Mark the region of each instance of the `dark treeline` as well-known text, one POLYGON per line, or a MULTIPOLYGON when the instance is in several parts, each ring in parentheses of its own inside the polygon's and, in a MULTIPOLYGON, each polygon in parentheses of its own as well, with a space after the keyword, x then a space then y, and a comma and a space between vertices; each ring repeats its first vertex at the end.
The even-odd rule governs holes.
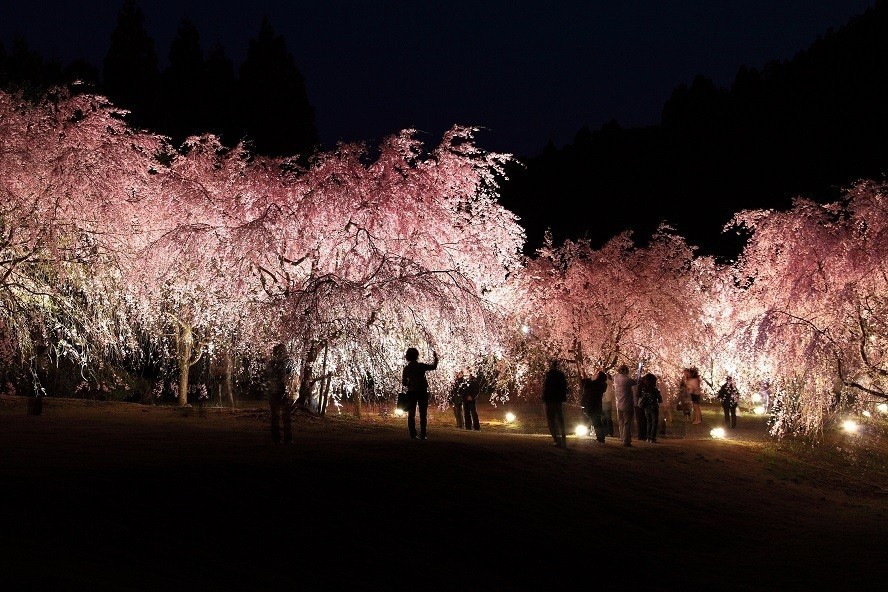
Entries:
MULTIPOLYGON (((719 88, 704 75, 678 86, 663 107, 660 125, 625 130, 613 121, 594 131, 583 126, 570 144, 559 148, 550 144, 511 170, 502 192, 504 205, 519 214, 528 234, 527 252, 531 254, 542 244, 544 231, 550 227, 555 241, 588 237, 597 246, 630 227, 640 243, 664 220, 706 253, 733 257, 739 250, 742 238, 721 234, 721 226, 739 209, 788 206, 793 197, 801 195, 823 201, 836 198, 844 187, 861 178, 881 178, 888 152, 888 0, 879 0, 874 7, 836 30, 831 30, 789 61, 767 63, 761 70, 741 66, 730 89, 719 88)), ((142 13, 133 0, 124 1, 102 70, 79 60, 66 65, 44 62, 21 38, 13 41, 8 51, 0 44, 0 87, 19 90, 35 98, 49 86, 82 80, 86 90, 103 94, 130 111, 132 124, 171 136, 175 145, 190 134, 212 132, 230 147, 245 137, 257 153, 273 155, 309 154, 319 146, 313 108, 308 99, 305 82, 286 46, 267 20, 249 46, 246 61, 236 70, 220 45, 203 52, 195 25, 183 20, 168 52, 169 66, 160 72, 153 41, 145 31, 142 13)))
POLYGON ((0 87, 9 90, 20 90, 29 98, 38 99, 48 87, 80 81, 77 89, 106 95, 116 104, 130 111, 128 118, 132 125, 168 135, 176 146, 189 135, 209 132, 218 135, 226 146, 233 146, 245 138, 257 153, 280 156, 311 153, 319 145, 313 106, 309 102, 304 79, 281 36, 276 35, 270 21, 264 20, 256 38, 250 40, 246 59, 237 71, 220 44, 204 52, 195 24, 183 18, 168 53, 169 66, 161 71, 153 39, 146 33, 143 14, 134 0, 125 0, 110 38, 109 48, 100 72, 97 67, 79 60, 66 65, 45 61, 22 39, 14 39, 8 52, 0 43, 0 87))
POLYGON ((580 128, 573 142, 559 149, 550 144, 536 157, 528 159, 526 169, 514 168, 504 194, 505 205, 520 215, 529 237, 528 252, 541 245, 545 227, 551 225, 555 241, 587 237, 598 245, 631 226, 635 229, 640 242, 664 219, 706 253, 731 257, 738 252, 742 239, 735 235, 720 236, 721 226, 739 209, 789 206, 792 197, 801 195, 821 201, 837 198, 841 189, 859 178, 881 178, 888 158, 888 0, 881 1, 837 30, 830 30, 790 61, 769 63, 761 70, 741 66, 730 89, 719 88, 703 75, 677 87, 663 108, 660 126, 624 130, 614 121, 596 131, 580 128))

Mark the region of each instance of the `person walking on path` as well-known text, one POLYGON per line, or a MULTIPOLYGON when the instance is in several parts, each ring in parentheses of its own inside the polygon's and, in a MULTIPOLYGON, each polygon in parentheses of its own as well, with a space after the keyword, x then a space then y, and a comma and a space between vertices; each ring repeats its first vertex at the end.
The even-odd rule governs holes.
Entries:
POLYGON ((740 394, 735 384, 732 376, 728 375, 719 390, 717 396, 721 403, 724 414, 725 427, 732 428, 736 428, 736 413, 740 398, 740 394))
POLYGON ((581 403, 584 413, 589 420, 591 425, 591 430, 594 434, 597 441, 601 443, 605 443, 605 430, 602 419, 602 406, 603 396, 607 388, 607 375, 600 369, 594 379, 585 376, 581 381, 582 389, 581 403))
POLYGON ((286 346, 282 343, 278 343, 273 347, 271 355, 265 366, 263 374, 263 387, 267 394, 270 406, 271 416, 271 433, 273 444, 280 444, 282 440, 281 434, 283 430, 283 444, 293 444, 292 429, 292 406, 286 388, 290 378, 291 368, 287 358, 286 346))
POLYGON ((657 387, 657 377, 651 373, 646 373, 641 379, 638 389, 641 407, 644 411, 646 416, 647 432, 647 442, 653 443, 657 442, 657 437, 659 426, 659 412, 663 399, 660 391, 657 387))
POLYGON ((410 347, 406 350, 405 357, 407 363, 403 369, 402 376, 402 384, 405 388, 408 400, 407 413, 408 432, 412 439, 417 439, 416 418, 416 412, 418 406, 420 418, 419 438, 427 440, 427 413, 429 401, 428 382, 426 376, 426 372, 437 369, 439 359, 436 351, 432 352, 433 360, 431 364, 418 361, 419 353, 415 347, 410 347))
POLYGON ((480 430, 480 426, 476 403, 480 392, 480 382, 477 376, 467 370, 465 382, 461 390, 462 404, 464 411, 465 418, 464 419, 465 429, 470 430, 480 430))
POLYGON ((566 377, 559 367, 557 359, 552 359, 544 380, 542 397, 545 407, 546 416, 549 432, 553 439, 555 447, 567 448, 565 424, 563 412, 563 404, 567 398, 568 389, 566 377))
POLYGON ((466 377, 464 372, 461 368, 456 374, 450 389, 450 402, 453 408, 457 428, 463 429, 465 425, 464 418, 462 392, 466 382, 466 377))
POLYGON ((625 364, 621 364, 617 369, 617 373, 614 378, 614 390, 619 429, 622 443, 625 446, 632 446, 631 442, 632 438, 632 422, 635 412, 633 387, 638 385, 638 380, 629 376, 629 367, 625 364))
POLYGON ((692 424, 697 425, 702 424, 702 414, 700 405, 702 397, 701 382, 698 369, 695 367, 689 367, 684 370, 684 376, 683 381, 687 392, 691 399, 692 415, 692 424))

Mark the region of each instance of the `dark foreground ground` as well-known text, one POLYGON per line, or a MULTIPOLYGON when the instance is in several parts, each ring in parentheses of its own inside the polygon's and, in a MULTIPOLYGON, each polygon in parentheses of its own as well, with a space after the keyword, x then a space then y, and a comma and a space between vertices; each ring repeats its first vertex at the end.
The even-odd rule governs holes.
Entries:
POLYGON ((567 590, 881 590, 888 538, 888 499, 883 467, 867 472, 853 442, 839 440, 832 464, 769 441, 762 418, 743 416, 728 441, 709 438, 709 429, 721 423, 710 409, 703 429, 677 421, 656 445, 640 442, 626 449, 614 438, 601 445, 590 438, 571 437, 567 451, 551 447, 535 405, 513 408, 520 416, 516 425, 501 422, 502 409, 483 409, 481 432, 457 431, 450 412, 434 412, 428 441, 408 440, 402 420, 381 417, 372 409, 360 421, 349 415, 297 416, 295 446, 272 446, 264 409, 181 409, 55 399, 45 400, 42 416, 27 415, 25 399, 0 396, 0 590, 567 590))

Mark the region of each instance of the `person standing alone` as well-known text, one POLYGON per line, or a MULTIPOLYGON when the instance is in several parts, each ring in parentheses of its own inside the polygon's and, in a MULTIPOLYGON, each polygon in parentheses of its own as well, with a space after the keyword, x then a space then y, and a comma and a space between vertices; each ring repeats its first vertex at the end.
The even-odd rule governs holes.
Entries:
POLYGON ((724 414, 725 427, 736 428, 736 413, 740 398, 739 392, 735 384, 732 376, 728 375, 719 390, 717 396, 721 403, 724 414))
POLYGON ((549 431, 554 440, 554 446, 567 449, 566 433, 563 412, 563 404, 566 400, 568 391, 566 375, 560 370, 557 359, 552 359, 544 380, 542 398, 544 403, 547 422, 549 431))
POLYGON ((263 374, 263 386, 268 396, 271 414, 271 431, 272 439, 275 444, 281 444, 281 423, 283 430, 283 444, 293 444, 291 414, 292 406, 286 388, 290 375, 290 367, 287 357, 286 346, 282 343, 278 343, 273 347, 271 355, 266 364, 263 374))
POLYGON ((701 382, 698 369, 695 367, 685 368, 683 380, 685 388, 691 399, 692 417, 692 424, 697 425, 702 424, 701 401, 702 397, 701 382))
POLYGON ((415 347, 410 347, 406 350, 405 357, 407 361, 402 373, 402 383, 405 388, 408 399, 407 412, 408 431, 411 438, 416 440, 417 434, 415 415, 418 407, 420 418, 419 438, 427 440, 427 412, 429 401, 428 382, 426 376, 426 372, 434 370, 438 367, 438 356, 436 352, 432 352, 433 360, 431 364, 418 362, 419 352, 415 347))

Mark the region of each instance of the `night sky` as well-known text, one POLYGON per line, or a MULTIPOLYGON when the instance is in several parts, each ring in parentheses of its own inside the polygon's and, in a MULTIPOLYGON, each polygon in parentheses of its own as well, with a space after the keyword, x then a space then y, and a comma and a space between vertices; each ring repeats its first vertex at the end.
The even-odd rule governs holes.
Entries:
MULTIPOLYGON (((727 88, 741 65, 759 68, 771 60, 788 60, 831 28, 837 29, 875 4, 875 0, 717 0, 685 1, 647 0, 539 2, 486 0, 435 2, 328 2, 193 0, 139 3, 162 67, 182 16, 195 23, 205 52, 218 41, 238 68, 243 61, 249 40, 257 35, 263 15, 269 17, 305 77, 309 98, 316 110, 316 123, 322 142, 329 148, 339 139, 371 142, 406 127, 418 128, 429 145, 436 145, 443 131, 456 123, 483 127, 477 141, 484 149, 535 157, 550 139, 560 148, 584 125, 594 130, 613 119, 625 128, 658 124, 662 106, 675 87, 701 73, 727 88)), ((47 0, 32 2, 3 1, 0 20, 0 39, 8 51, 15 36, 21 36, 44 58, 66 63, 81 57, 101 69, 122 0, 47 0)))

